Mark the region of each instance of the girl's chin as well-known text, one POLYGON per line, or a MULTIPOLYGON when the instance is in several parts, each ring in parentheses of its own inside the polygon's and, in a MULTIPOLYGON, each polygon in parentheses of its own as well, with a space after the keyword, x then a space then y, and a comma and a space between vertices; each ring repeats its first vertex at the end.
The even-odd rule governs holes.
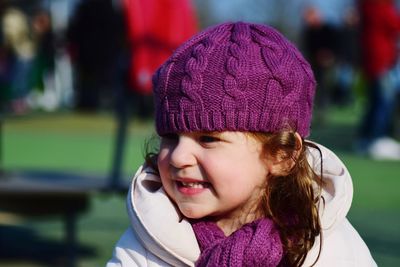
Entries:
POLYGON ((200 211, 199 209, 195 209, 185 206, 186 207, 181 207, 180 205, 179 209, 181 213, 182 213, 185 218, 192 219, 200 219, 209 215, 205 213, 200 211))

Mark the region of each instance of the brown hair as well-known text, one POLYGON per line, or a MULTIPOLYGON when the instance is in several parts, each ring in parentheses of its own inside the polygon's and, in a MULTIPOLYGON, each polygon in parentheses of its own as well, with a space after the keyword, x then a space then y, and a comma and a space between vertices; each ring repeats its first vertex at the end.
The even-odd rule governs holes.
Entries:
MULTIPOLYGON (((284 131, 274 134, 264 133, 251 133, 249 134, 263 143, 263 156, 266 158, 273 158, 282 161, 292 162, 287 169, 283 169, 281 174, 268 177, 266 193, 260 203, 260 205, 266 217, 270 217, 275 222, 279 229, 285 253, 285 261, 291 266, 300 266, 303 264, 307 254, 314 244, 316 236, 321 235, 321 226, 318 211, 318 205, 321 198, 320 194, 322 183, 322 177, 317 175, 307 161, 307 150, 311 148, 316 149, 320 152, 319 148, 315 145, 298 137, 294 131, 284 131), (317 185, 318 190, 314 191, 317 185)), ((322 161, 321 163, 321 176, 322 174, 322 161)))
MULTIPOLYGON (((283 132, 273 134, 260 132, 252 132, 248 135, 258 140, 263 144, 263 152, 262 156, 267 160, 272 157, 281 161, 291 161, 295 164, 289 164, 287 169, 282 171, 281 175, 268 177, 266 190, 259 204, 264 216, 272 219, 276 224, 279 230, 285 253, 285 257, 283 261, 291 266, 300 266, 303 264, 307 254, 314 244, 316 237, 322 234, 318 211, 318 205, 321 198, 320 194, 322 183, 322 177, 317 175, 309 164, 306 157, 308 148, 316 149, 321 153, 318 147, 312 143, 296 137, 296 133, 292 131, 281 131, 283 132), (320 189, 315 191, 315 186, 320 189)), ((157 162, 158 153, 154 145, 152 145, 154 137, 145 145, 146 153, 145 160, 147 165, 158 171, 157 162)), ((322 161, 321 163, 321 176, 322 174, 322 161)))

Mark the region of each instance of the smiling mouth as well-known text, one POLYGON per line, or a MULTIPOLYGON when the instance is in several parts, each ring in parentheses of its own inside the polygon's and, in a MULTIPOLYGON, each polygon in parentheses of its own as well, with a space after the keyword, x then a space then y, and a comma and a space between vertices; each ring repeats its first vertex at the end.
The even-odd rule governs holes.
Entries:
POLYGON ((197 189, 204 188, 208 188, 210 187, 210 183, 206 182, 192 182, 176 181, 178 187, 190 188, 197 189))

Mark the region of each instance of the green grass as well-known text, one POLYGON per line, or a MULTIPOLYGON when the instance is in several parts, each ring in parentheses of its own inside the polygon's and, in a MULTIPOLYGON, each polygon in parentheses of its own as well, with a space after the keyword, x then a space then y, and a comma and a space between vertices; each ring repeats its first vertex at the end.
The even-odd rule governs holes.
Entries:
MULTIPOLYGON (((16 119, 5 122, 3 128, 3 164, 5 168, 42 168, 58 170, 76 170, 100 172, 105 172, 111 168, 114 149, 114 137, 116 125, 111 116, 102 114, 96 115, 63 114, 58 116, 53 115, 24 119, 16 119)), ((151 124, 138 121, 134 121, 129 124, 127 143, 125 148, 124 171, 131 172, 132 165, 136 166, 142 162, 142 149, 144 140, 150 136, 153 132, 151 124)))
MULTIPOLYGON (((106 114, 88 115, 69 113, 34 116, 26 118, 14 118, 6 120, 3 126, 3 165, 4 169, 26 168, 89 172, 103 176, 108 174, 111 166, 114 141, 115 124, 112 117, 106 114)), ((351 150, 355 135, 354 125, 358 113, 350 109, 343 110, 335 109, 329 113, 328 120, 323 124, 315 124, 311 138, 324 144, 336 152, 345 163, 353 177, 354 189, 353 205, 349 215, 350 220, 367 243, 379 266, 400 266, 400 206, 400 196, 398 192, 400 185, 400 162, 380 162, 357 156, 351 150)), ((125 196, 102 193, 93 194, 90 211, 83 214, 78 219, 79 255, 79 266, 103 266, 111 255, 114 244, 129 224, 125 209, 125 196)), ((61 246, 64 227, 61 220, 57 218, 50 218, 42 220, 27 218, 22 218, 0 213, 0 226, 17 227, 16 233, 13 243, 16 247, 30 238, 32 244, 44 244, 48 246, 61 246), (20 238, 18 229, 23 229, 20 238)), ((151 123, 134 120, 130 124, 123 165, 124 179, 128 179, 142 162, 142 151, 143 143, 153 132, 151 123)), ((4 259, 0 258, 0 266, 52 266, 41 261, 32 261, 32 259, 4 259)))

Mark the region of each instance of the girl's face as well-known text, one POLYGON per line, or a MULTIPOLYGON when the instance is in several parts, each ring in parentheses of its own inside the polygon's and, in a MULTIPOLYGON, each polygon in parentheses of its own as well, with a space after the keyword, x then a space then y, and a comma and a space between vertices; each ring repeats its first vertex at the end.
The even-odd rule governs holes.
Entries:
POLYGON ((264 190, 268 173, 268 163, 261 157, 262 145, 259 141, 242 132, 203 133, 197 133, 172 134, 161 137, 160 152, 158 158, 158 165, 163 186, 168 195, 177 205, 184 216, 195 219, 210 216, 225 222, 243 217, 243 214, 253 213, 259 202, 260 197, 264 190))

